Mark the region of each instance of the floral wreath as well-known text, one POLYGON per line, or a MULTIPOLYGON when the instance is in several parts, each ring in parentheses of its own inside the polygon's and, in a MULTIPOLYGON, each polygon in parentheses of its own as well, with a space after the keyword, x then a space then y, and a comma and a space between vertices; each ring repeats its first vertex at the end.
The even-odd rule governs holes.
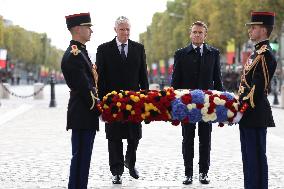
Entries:
POLYGON ((180 90, 175 90, 172 88, 168 88, 163 90, 149 90, 147 91, 143 90, 135 92, 136 91, 113 91, 105 96, 98 106, 101 113, 102 120, 109 123, 116 122, 126 122, 139 123, 143 121, 147 123, 154 121, 169 121, 174 125, 178 125, 181 123, 194 123, 202 121, 204 122, 213 123, 218 122, 220 127, 226 123, 230 124, 237 123, 241 117, 237 116, 240 110, 245 111, 240 108, 240 104, 233 93, 216 91, 217 90, 190 90, 186 89, 180 90))

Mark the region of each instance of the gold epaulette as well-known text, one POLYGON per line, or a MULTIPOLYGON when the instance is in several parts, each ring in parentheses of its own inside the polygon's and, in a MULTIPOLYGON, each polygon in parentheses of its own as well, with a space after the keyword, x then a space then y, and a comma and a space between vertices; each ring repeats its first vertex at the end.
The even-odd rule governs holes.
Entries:
POLYGON ((260 49, 256 51, 258 54, 261 54, 266 51, 270 49, 267 48, 267 45, 262 45, 260 49))
POLYGON ((244 97, 243 98, 244 101, 248 99, 249 99, 250 104, 253 109, 255 106, 254 101, 254 97, 253 99, 255 90, 255 86, 254 84, 248 95, 244 97))
POLYGON ((76 56, 81 52, 78 48, 77 45, 72 45, 71 48, 73 50, 69 51, 75 56, 76 56))

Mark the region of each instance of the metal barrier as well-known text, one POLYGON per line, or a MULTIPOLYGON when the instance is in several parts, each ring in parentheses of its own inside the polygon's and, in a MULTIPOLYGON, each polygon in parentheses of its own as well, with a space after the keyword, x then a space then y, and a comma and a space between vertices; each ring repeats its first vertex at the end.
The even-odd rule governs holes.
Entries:
POLYGON ((39 100, 40 99, 44 99, 44 94, 42 88, 43 90, 44 84, 42 83, 35 83, 34 86, 34 92, 35 96, 34 94, 34 99, 39 100))
POLYGON ((10 95, 18 98, 24 98, 22 99, 32 97, 39 95, 39 93, 43 93, 43 90, 46 85, 44 84, 42 84, 42 86, 36 89, 38 90, 35 90, 34 88, 34 92, 32 94, 26 95, 19 95, 14 92, 10 90, 10 84, 6 83, 4 83, 0 82, 0 92, 1 96, 0 97, 4 98, 5 99, 9 99, 10 97, 10 95))

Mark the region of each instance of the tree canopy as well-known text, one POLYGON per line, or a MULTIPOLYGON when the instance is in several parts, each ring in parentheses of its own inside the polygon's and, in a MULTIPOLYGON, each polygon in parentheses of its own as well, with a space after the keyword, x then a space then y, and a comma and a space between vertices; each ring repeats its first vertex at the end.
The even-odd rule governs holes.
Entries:
POLYGON ((218 48, 221 52, 225 52, 228 42, 233 39, 236 43, 235 45, 239 46, 248 40, 246 23, 250 21, 250 15, 251 11, 272 11, 276 12, 276 19, 275 28, 272 34, 271 38, 275 38, 280 35, 281 28, 284 18, 284 5, 283 0, 250 0, 252 1, 242 0, 176 0, 167 2, 167 8, 164 12, 154 14, 151 25, 148 27, 146 32, 140 34, 140 42, 144 44, 146 50, 148 63, 158 62, 161 59, 167 59, 173 56, 174 52, 179 48, 186 46, 189 42, 189 30, 192 23, 198 20, 204 21, 208 26, 208 33, 206 41, 210 44, 218 48))
POLYGON ((63 53, 64 52, 51 45, 50 40, 45 33, 39 33, 28 31, 23 28, 19 26, 13 25, 9 25, 5 26, 3 19, 0 15, 0 48, 7 49, 9 58, 11 63, 15 64, 19 63, 23 64, 23 68, 29 71, 35 71, 42 65, 43 65, 51 70, 60 70, 60 63, 63 53))

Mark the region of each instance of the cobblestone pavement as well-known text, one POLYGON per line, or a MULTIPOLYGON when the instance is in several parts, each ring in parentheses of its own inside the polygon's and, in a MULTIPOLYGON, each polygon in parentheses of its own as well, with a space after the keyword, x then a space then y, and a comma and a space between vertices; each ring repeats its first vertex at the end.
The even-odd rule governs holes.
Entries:
MULTIPOLYGON (((44 88, 45 100, 19 99, 12 97, 8 100, 1 99, 0 116, 0 189, 57 189, 66 188, 68 180, 69 168, 71 154, 70 131, 65 131, 66 117, 66 109, 68 97, 68 89, 63 85, 56 85, 56 94, 57 108, 49 108, 49 87, 44 88)), ((186 186, 182 184, 184 170, 181 149, 181 126, 176 127, 164 122, 156 122, 143 126, 143 136, 138 147, 136 164, 141 177, 137 180, 130 177, 127 168, 123 176, 123 184, 116 186, 112 185, 108 162, 107 140, 105 138, 103 122, 101 126, 101 131, 97 133, 94 145, 89 182, 89 189, 116 189, 120 188, 131 189, 137 188, 170 189, 190 188, 195 189, 199 188, 210 189, 238 189, 243 188, 243 178, 238 125, 220 128, 215 125, 212 134, 211 166, 209 173, 211 183, 207 186, 198 183, 198 137, 195 141, 194 180, 192 185, 186 186)), ((268 129, 267 146, 267 152, 269 167, 269 189, 276 189, 284 188, 284 110, 277 108, 272 108, 277 127, 268 129)), ((33 87, 10 87, 15 92, 30 93, 33 87)))

